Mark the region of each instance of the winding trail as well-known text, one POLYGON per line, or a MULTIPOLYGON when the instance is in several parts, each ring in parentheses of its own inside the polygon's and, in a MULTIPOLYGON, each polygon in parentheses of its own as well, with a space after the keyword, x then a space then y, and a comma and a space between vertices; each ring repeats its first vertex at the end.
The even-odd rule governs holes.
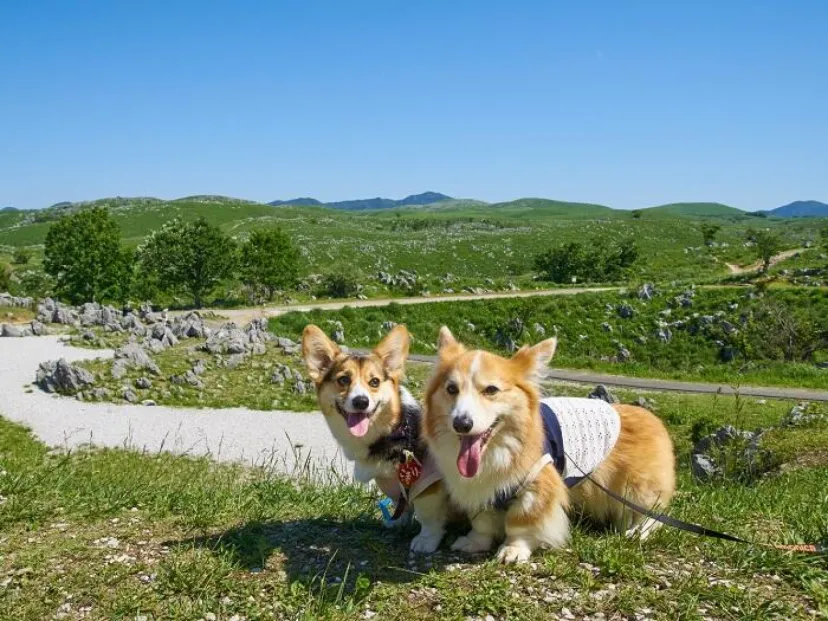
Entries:
MULTIPOLYGON (((763 264, 762 260, 759 260, 751 264, 745 266, 741 266, 734 264, 726 263, 726 265, 731 274, 741 274, 756 271, 762 268, 763 264)), ((803 252, 806 248, 797 248, 782 252, 772 257, 770 263, 771 267, 782 261, 792 257, 799 253, 803 252)))
POLYGON ((71 398, 50 395, 31 385, 40 362, 62 358, 73 361, 112 357, 112 350, 90 350, 67 346, 56 336, 18 338, 0 338, 0 416, 27 425, 46 445, 72 448, 88 444, 111 447, 127 447, 152 452, 164 450, 179 454, 211 457, 218 460, 268 466, 288 474, 307 474, 319 480, 331 476, 348 476, 349 468, 320 413, 300 413, 285 411, 255 411, 244 408, 218 409, 179 408, 79 401, 71 398))

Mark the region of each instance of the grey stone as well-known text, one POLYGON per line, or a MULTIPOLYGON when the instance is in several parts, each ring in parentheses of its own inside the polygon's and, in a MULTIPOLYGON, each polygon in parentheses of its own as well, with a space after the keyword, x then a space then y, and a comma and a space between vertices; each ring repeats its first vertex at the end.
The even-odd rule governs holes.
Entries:
POLYGON ((137 343, 127 343, 127 344, 115 350, 114 355, 115 361, 121 360, 128 368, 141 369, 146 370, 156 375, 160 375, 160 370, 157 365, 150 357, 148 353, 137 343))
POLYGON ((720 477, 723 473, 711 458, 703 454, 698 453, 691 456, 691 469, 693 476, 701 480, 705 481, 720 477))
POLYGON ((615 395, 609 391, 605 385, 599 383, 595 388, 588 396, 588 398, 602 400, 610 404, 619 403, 619 399, 615 395))
POLYGON ((546 335, 546 331, 543 325, 539 324, 540 323, 535 323, 533 326, 533 331, 536 335, 541 336, 541 337, 546 335))
POLYGON ((632 354, 625 346, 621 345, 618 350, 618 360, 622 362, 626 362, 632 359, 632 354))
POLYGON ((30 325, 31 329, 33 335, 38 336, 48 335, 48 330, 41 321, 33 320, 30 325))
POLYGON ((9 324, 3 324, 0 327, 0 336, 5 337, 22 337, 24 334, 22 330, 16 326, 9 324))
POLYGON ((806 402, 802 402, 790 409, 780 422, 780 426, 785 427, 793 427, 804 426, 824 420, 825 416, 817 412, 813 412, 810 404, 806 402))
POLYGON ((136 388, 145 390, 152 388, 152 383, 150 379, 144 376, 142 376, 135 380, 135 384, 136 388))
POLYGON ((121 397, 126 401, 130 403, 135 403, 138 401, 138 397, 134 391, 130 388, 126 387, 121 391, 121 397))
POLYGON ((604 321, 601 325, 601 329, 602 328, 604 332, 610 333, 614 332, 612 327, 609 323, 605 322, 604 321))
POLYGON ((645 300, 651 300, 656 294, 655 286, 649 283, 645 283, 639 290, 638 295, 639 298, 645 300))
POLYGON ((207 370, 204 360, 199 359, 193 366, 192 369, 193 373, 200 376, 207 370))
POLYGON ((141 401, 141 405, 149 407, 157 406, 156 401, 149 399, 141 401))
POLYGON ((619 316, 624 319, 629 319, 633 317, 635 312, 632 306, 628 304, 623 304, 618 307, 617 312, 619 316))
POLYGON ((36 383, 44 390, 51 393, 56 392, 67 394, 74 394, 86 387, 94 384, 94 377, 88 370, 70 364, 62 358, 57 361, 45 362, 40 364, 36 376, 36 383))
POLYGON ((244 363, 246 356, 242 353, 237 353, 229 356, 224 362, 224 367, 228 369, 234 369, 244 363))
POLYGON ((111 394, 109 389, 102 387, 97 387, 99 388, 94 388, 91 392, 92 397, 99 401, 109 400, 111 394))
POLYGON ((307 390, 306 385, 301 381, 296 381, 293 387, 293 391, 298 394, 306 394, 307 390))

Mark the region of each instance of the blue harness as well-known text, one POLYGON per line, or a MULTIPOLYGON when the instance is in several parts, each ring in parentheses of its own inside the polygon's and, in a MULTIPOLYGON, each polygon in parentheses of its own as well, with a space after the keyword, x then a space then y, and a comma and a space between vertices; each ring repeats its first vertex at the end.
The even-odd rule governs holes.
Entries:
MULTIPOLYGON (((559 475, 563 476, 566 464, 566 457, 561 427, 557 416, 547 404, 540 402, 540 413, 544 429, 544 454, 548 454, 552 458, 552 462, 559 475)), ((498 492, 491 504, 495 509, 506 511, 522 485, 515 486, 498 492)), ((586 474, 579 476, 571 476, 564 479, 564 483, 568 488, 572 488, 584 480, 586 474)))

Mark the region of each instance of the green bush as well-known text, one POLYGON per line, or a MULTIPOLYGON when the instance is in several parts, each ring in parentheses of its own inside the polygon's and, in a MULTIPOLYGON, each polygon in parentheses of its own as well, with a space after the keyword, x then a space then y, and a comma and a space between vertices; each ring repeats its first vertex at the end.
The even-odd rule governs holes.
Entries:
POLYGON ((587 244, 576 241, 571 241, 549 250, 535 257, 535 268, 545 280, 557 283, 584 282, 611 282, 620 278, 639 259, 639 250, 633 239, 627 239, 613 245, 596 239, 587 244))
POLYGON ((11 282, 11 267, 3 263, 0 263, 0 292, 5 292, 9 290, 11 282))
POLYGON ((23 265, 28 264, 31 258, 31 251, 26 248, 17 248, 14 252, 12 262, 17 265, 23 265))
POLYGON ((358 283, 355 276, 349 272, 341 271, 337 271, 325 275, 322 280, 321 287, 321 293, 325 296, 335 298, 345 298, 354 297, 358 292, 358 283))

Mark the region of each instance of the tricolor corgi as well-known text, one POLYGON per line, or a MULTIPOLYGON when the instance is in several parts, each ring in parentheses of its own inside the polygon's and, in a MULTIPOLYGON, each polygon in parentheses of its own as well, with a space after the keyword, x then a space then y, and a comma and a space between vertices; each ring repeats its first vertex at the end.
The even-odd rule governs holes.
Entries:
POLYGON ((585 474, 619 495, 647 508, 665 508, 675 491, 675 469, 672 442, 662 422, 647 409, 587 399, 549 399, 541 401, 538 381, 556 350, 556 339, 548 339, 532 347, 522 347, 510 360, 484 351, 465 349, 444 326, 439 336, 439 361, 425 395, 424 435, 442 473, 452 502, 471 516, 472 530, 454 543, 453 549, 472 553, 490 550, 495 541, 505 538, 497 557, 505 563, 526 561, 537 546, 561 547, 568 541, 570 505, 596 521, 610 524, 630 535, 645 538, 661 523, 629 510, 584 478, 585 474))
POLYGON ((416 519, 421 523, 421 531, 411 544, 411 551, 429 554, 437 549, 443 537, 448 516, 448 496, 435 463, 421 435, 422 408, 401 384, 411 339, 405 326, 396 326, 371 353, 366 355, 346 354, 315 325, 308 325, 304 330, 302 344, 305 363, 316 386, 318 401, 328 426, 348 459, 355 461, 355 479, 368 483, 373 479, 384 493, 393 499, 397 509, 394 516, 398 524, 412 505, 416 519))

